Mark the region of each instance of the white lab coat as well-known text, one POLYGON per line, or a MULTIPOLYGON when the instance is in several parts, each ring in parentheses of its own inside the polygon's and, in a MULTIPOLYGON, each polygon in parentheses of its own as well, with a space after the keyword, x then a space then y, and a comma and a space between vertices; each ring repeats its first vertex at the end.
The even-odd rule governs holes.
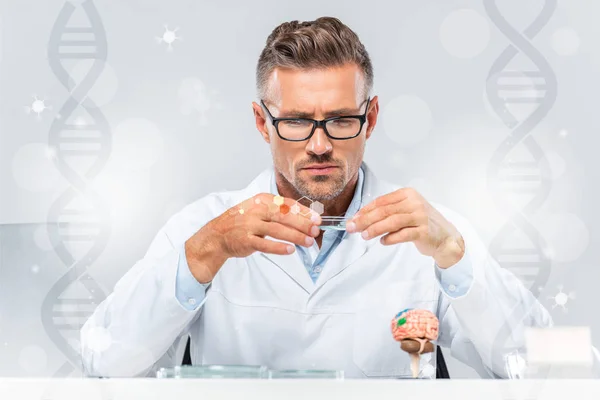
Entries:
MULTIPOLYGON (((438 316, 440 323, 439 345, 450 349, 453 356, 473 367, 484 377, 506 377, 503 356, 506 352, 524 347, 524 326, 548 326, 552 324, 549 314, 513 274, 502 268, 490 257, 484 244, 468 222, 456 213, 438 204, 432 203, 463 235, 467 251, 460 263, 471 263, 474 281, 465 295, 454 298, 444 292, 436 278, 433 258, 420 254, 413 243, 384 246, 376 239, 366 241, 358 234, 349 234, 330 255, 316 283, 311 280, 297 252, 290 255, 271 255, 257 252, 246 258, 230 258, 223 266, 207 291, 205 301, 192 311, 183 308, 175 296, 176 273, 181 245, 206 223, 240 202, 262 192, 269 192, 274 172, 272 166, 258 175, 245 189, 210 194, 192 203, 171 218, 157 234, 144 257, 133 266, 116 285, 112 294, 99 306, 80 331, 84 374, 95 376, 153 376, 159 367, 180 365, 188 334, 191 338, 191 355, 193 364, 227 364, 264 365, 276 369, 343 369, 347 378, 411 376, 409 359, 392 337, 390 327, 391 320, 398 311, 409 307, 429 309, 438 316), (504 325, 510 335, 502 339, 497 337, 504 325)), ((365 177, 362 207, 377 197, 401 188, 377 178, 364 162, 365 177)), ((433 361, 425 354, 421 365, 433 361)))

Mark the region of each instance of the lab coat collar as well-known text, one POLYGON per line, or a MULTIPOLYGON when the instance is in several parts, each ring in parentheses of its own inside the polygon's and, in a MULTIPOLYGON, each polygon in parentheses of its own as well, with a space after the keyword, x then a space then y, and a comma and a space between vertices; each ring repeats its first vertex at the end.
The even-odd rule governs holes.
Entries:
MULTIPOLYGON (((281 269, 302 288, 309 294, 322 286, 329 280, 337 275, 369 251, 376 243, 376 239, 364 240, 358 232, 346 235, 329 257, 316 283, 312 281, 301 259, 299 254, 281 255, 262 253, 260 255, 271 261, 281 269)), ((364 161, 362 167, 364 174, 363 192, 359 209, 363 207, 377 197, 392 190, 391 186, 376 178, 372 171, 364 161)), ((262 192, 270 192, 270 186, 275 172, 272 166, 260 174, 249 186, 257 193, 262 192)), ((266 238, 276 240, 270 237, 266 238)))

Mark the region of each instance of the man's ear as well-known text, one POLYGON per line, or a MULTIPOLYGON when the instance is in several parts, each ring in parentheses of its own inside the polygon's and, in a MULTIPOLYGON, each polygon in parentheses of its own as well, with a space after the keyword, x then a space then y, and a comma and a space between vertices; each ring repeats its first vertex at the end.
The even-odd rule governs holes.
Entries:
POLYGON ((270 139, 266 118, 264 111, 260 105, 256 102, 252 102, 253 112, 254 114, 256 127, 266 143, 270 143, 270 139))
POLYGON ((366 135, 366 139, 369 139, 376 125, 379 111, 379 107, 378 96, 374 96, 369 105, 369 110, 367 113, 367 119, 368 123, 366 135))

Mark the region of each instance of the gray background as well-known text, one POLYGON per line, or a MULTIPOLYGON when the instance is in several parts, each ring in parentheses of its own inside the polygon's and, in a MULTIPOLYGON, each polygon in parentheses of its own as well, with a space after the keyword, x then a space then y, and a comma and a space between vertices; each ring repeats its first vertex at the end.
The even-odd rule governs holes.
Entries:
MULTIPOLYGON (((506 218, 493 203, 485 175, 492 154, 509 132, 486 101, 485 83, 492 64, 510 43, 486 13, 480 1, 314 1, 213 1, 95 0, 108 41, 107 67, 89 94, 110 124, 113 146, 109 161, 92 186, 109 203, 112 216, 108 245, 88 271, 107 294, 119 278, 139 259, 162 224, 184 205, 213 191, 240 189, 271 163, 270 151, 255 129, 250 103, 254 98, 254 67, 267 36, 278 23, 294 19, 311 20, 321 16, 336 16, 356 31, 368 49, 375 67, 375 93, 381 97, 380 121, 368 144, 365 158, 377 174, 387 180, 416 188, 428 199, 449 206, 469 218, 488 243, 506 218), (163 35, 165 24, 183 38, 172 43, 172 50, 156 39, 163 35)), ((69 94, 50 70, 47 51, 50 33, 65 0, 1 0, 0 5, 0 376, 49 376, 66 360, 44 331, 41 320, 42 302, 51 285, 68 269, 56 255, 46 230, 50 206, 69 185, 45 153, 51 123, 69 94), (27 110, 35 94, 49 106, 39 116, 27 110)), ((596 346, 600 340, 600 322, 593 311, 600 298, 595 285, 600 275, 593 249, 600 245, 597 204, 600 197, 595 185, 600 172, 595 148, 599 125, 597 117, 600 3, 591 1, 562 0, 550 20, 532 42, 551 66, 558 82, 558 97, 545 119, 531 132, 551 162, 552 192, 532 219, 553 254, 550 277, 539 298, 550 309, 557 325, 590 325, 596 346), (570 295, 565 309, 552 306, 560 285, 570 295)), ((498 0, 503 16, 520 32, 541 12, 543 1, 498 0)), ((450 373, 456 377, 475 377, 473 370, 449 359, 450 373)), ((73 77, 86 68, 76 64, 72 68, 73 77)))

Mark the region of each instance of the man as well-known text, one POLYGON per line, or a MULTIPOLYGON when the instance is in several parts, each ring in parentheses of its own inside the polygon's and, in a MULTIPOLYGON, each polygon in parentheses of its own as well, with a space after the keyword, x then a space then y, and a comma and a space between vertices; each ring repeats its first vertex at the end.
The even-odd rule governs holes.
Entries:
MULTIPOLYGON (((390 321, 398 311, 407 308, 429 309, 440 321, 439 345, 450 348, 452 355, 491 377, 506 377, 504 355, 523 347, 525 327, 551 325, 548 313, 514 276, 496 264, 471 226, 455 212, 427 201, 416 190, 380 181, 362 160, 366 142, 373 133, 379 113, 378 97, 369 97, 373 82, 373 69, 367 52, 354 32, 335 18, 320 18, 315 21, 283 23, 268 38, 257 65, 258 102, 252 103, 257 128, 273 154, 273 168, 263 171, 243 190, 208 194, 173 216, 155 237, 143 259, 136 263, 83 327, 81 335, 83 364, 86 374, 97 376, 152 376, 159 367, 180 365, 186 340, 190 336, 192 363, 262 365, 275 369, 343 369, 347 377, 410 377, 410 360, 391 336, 390 321), (351 216, 344 231, 318 229, 324 216, 351 216)), ((423 356, 422 374, 432 373, 431 356, 423 356)))

